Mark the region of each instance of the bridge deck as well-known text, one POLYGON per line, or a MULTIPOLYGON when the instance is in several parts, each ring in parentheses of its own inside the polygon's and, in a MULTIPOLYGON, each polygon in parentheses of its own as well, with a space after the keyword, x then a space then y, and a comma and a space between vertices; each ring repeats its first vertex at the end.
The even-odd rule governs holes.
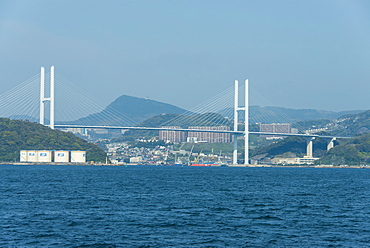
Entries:
MULTIPOLYGON (((188 129, 178 129, 174 128, 156 127, 136 127, 114 126, 101 126, 79 125, 60 125, 56 124, 55 127, 58 128, 80 128, 103 129, 120 129, 135 130, 139 130, 172 131, 195 132, 223 133, 228 133, 234 135, 245 135, 245 131, 222 130, 210 130, 188 129)), ((315 138, 313 137, 327 138, 348 139, 352 137, 329 136, 325 135, 309 134, 305 134, 283 133, 261 132, 249 132, 249 134, 261 135, 276 136, 287 136, 306 137, 310 137, 315 138)))

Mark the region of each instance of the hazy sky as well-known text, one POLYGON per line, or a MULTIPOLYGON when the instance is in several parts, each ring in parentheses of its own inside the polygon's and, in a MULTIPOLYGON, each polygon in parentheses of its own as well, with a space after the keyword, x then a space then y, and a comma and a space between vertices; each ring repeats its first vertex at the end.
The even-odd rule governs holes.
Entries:
POLYGON ((47 0, 7 1, 1 0, 0 8, 0 94, 19 84, 38 73, 41 66, 56 65, 56 72, 107 103, 124 94, 140 97, 147 97, 189 109, 233 85, 235 79, 242 80, 249 78, 251 87, 267 98, 276 106, 295 108, 312 108, 330 110, 370 109, 370 1, 344 0, 319 0, 299 1, 295 0, 253 1, 210 0, 196 1, 139 1, 47 0))

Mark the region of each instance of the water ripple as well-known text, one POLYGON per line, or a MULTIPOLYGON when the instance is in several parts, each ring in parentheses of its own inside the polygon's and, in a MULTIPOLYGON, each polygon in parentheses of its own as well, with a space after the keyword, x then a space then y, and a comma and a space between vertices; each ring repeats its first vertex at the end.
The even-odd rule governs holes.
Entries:
POLYGON ((331 247, 366 247, 370 241, 370 227, 368 223, 370 212, 368 205, 370 198, 369 187, 370 170, 311 169, 287 168, 224 168, 148 167, 38 166, 16 166, 0 165, 0 229, 0 247, 148 247, 331 247))

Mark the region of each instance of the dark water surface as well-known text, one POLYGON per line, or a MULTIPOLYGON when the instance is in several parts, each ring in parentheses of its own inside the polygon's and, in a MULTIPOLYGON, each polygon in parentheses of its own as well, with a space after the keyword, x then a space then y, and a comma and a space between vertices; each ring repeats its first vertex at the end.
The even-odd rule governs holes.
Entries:
POLYGON ((225 168, 157 167, 142 166, 130 167, 53 166, 20 166, 0 165, 0 247, 77 247, 81 246, 92 247, 339 247, 370 247, 370 170, 362 169, 261 168, 225 168))

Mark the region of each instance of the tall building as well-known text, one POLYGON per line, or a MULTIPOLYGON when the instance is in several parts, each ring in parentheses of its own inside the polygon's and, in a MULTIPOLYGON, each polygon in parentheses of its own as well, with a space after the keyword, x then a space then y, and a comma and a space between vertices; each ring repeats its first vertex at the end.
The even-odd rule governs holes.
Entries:
MULTIPOLYGON (((174 131, 164 130, 160 130, 159 133, 159 139, 168 142, 173 142, 178 143, 187 141, 186 140, 186 133, 182 131, 174 131)), ((182 127, 176 126, 167 126, 169 127, 164 127, 167 128, 175 129, 179 129, 182 127)))
MULTIPOLYGON (((292 131, 291 124, 287 123, 274 123, 270 124, 260 124, 260 132, 275 133, 291 133, 292 131)), ((273 136, 261 135, 261 137, 270 138, 281 138, 284 136, 273 136)))
MULTIPOLYGON (((228 133, 206 132, 202 132, 190 131, 189 132, 181 131, 159 130, 159 139, 168 142, 177 142, 175 143, 184 142, 190 142, 195 143, 199 142, 216 143, 227 143, 231 142, 231 135, 228 133)), ((226 126, 192 126, 187 129, 204 130, 223 130, 228 131, 231 129, 226 126)), ((181 127, 175 126, 164 127, 166 128, 175 129, 181 129, 181 127)))
MULTIPOLYGON (((230 133, 226 133, 208 132, 203 132, 189 131, 188 134, 187 138, 188 142, 198 142, 219 143, 227 143, 231 142, 230 133)), ((189 129, 208 130, 230 130, 230 128, 226 126, 192 126, 194 127, 189 127, 189 129)))

